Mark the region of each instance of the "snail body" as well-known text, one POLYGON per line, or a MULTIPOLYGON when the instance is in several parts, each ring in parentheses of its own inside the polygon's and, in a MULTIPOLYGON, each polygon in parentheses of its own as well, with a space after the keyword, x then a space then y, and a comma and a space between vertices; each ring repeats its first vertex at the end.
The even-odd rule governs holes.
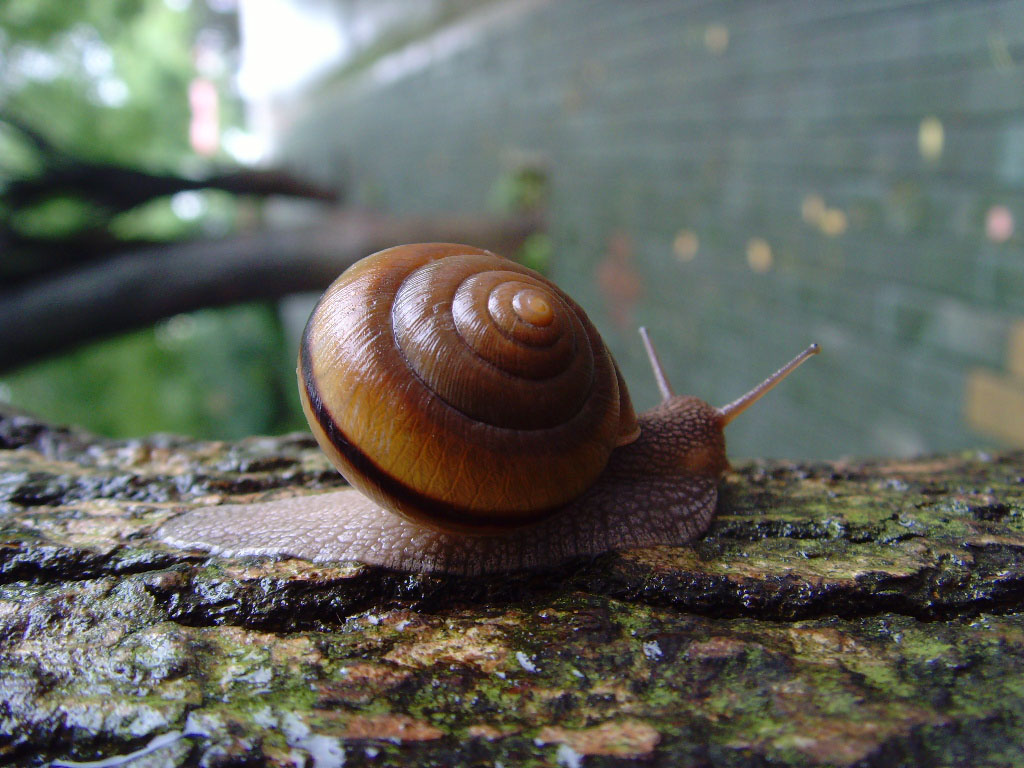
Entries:
POLYGON ((165 543, 228 555, 281 554, 318 561, 355 560, 402 570, 477 574, 546 566, 615 549, 690 541, 704 532, 715 511, 718 482, 727 467, 723 426, 817 350, 815 344, 754 390, 724 408, 715 408, 694 397, 673 395, 647 336, 641 331, 664 401, 637 417, 619 370, 583 310, 555 285, 533 271, 480 249, 451 244, 419 244, 391 248, 359 261, 330 286, 313 311, 302 340, 298 368, 300 399, 318 444, 355 489, 251 504, 205 507, 174 518, 158 531, 165 543))

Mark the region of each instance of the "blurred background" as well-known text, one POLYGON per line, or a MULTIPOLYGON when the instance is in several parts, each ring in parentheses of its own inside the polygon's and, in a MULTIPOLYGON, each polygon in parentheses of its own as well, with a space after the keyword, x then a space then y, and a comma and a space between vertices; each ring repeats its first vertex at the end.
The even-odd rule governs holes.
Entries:
POLYGON ((0 402, 109 435, 130 437, 160 430, 220 439, 305 428, 295 397, 294 358, 298 335, 317 293, 353 258, 400 241, 454 239, 497 249, 547 273, 587 309, 620 364, 640 409, 659 399, 635 329, 647 324, 676 388, 721 405, 742 393, 814 339, 825 351, 728 430, 733 456, 902 456, 1024 443, 1024 1, 721 2, 597 0, 122 0, 106 3, 4 0, 0 17, 0 402))

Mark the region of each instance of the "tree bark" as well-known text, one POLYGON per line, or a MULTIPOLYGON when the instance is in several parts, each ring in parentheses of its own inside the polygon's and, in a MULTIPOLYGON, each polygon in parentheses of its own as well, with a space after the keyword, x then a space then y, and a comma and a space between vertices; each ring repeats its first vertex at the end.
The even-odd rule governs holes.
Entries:
POLYGON ((503 219, 479 217, 394 218, 366 211, 344 210, 324 219, 321 223, 300 229, 262 232, 219 240, 179 243, 127 253, 37 282, 23 284, 0 295, 0 372, 100 337, 133 329, 182 312, 246 301, 278 298, 294 292, 322 290, 348 266, 360 258, 381 249, 406 242, 439 241, 468 242, 509 256, 538 225, 535 218, 503 219))
POLYGON ((478 579, 401 574, 350 563, 314 564, 288 559, 211 557, 162 547, 151 535, 169 516, 197 504, 304 493, 341 484, 307 435, 208 444, 167 436, 114 442, 6 412, 0 420, 0 762, 29 767, 51 760, 98 760, 149 748, 152 765, 527 765, 786 766, 1005 765, 1024 763, 1024 454, 943 456, 909 461, 743 464, 725 479, 717 520, 697 544, 612 553, 544 572, 478 579))

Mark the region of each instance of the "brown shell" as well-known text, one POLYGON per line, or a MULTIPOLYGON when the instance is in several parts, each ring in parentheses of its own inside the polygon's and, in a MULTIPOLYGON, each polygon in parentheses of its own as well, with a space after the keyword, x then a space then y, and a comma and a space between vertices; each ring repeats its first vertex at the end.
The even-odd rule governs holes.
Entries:
POLYGON ((379 503, 414 520, 446 531, 493 532, 528 524, 548 516, 585 491, 603 470, 614 447, 637 437, 637 420, 620 374, 593 325, 575 302, 540 274, 484 250, 456 244, 416 244, 385 250, 357 262, 327 289, 308 322, 299 354, 299 387, 304 409, 320 445, 349 481, 379 503))

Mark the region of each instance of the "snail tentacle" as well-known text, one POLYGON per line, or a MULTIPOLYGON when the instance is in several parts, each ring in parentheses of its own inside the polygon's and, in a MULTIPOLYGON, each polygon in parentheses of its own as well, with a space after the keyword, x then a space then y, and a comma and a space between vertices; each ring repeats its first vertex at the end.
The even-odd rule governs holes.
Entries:
POLYGON ((668 380, 668 378, 647 331, 646 327, 640 326, 639 332, 660 393, 662 396, 662 403, 669 401, 674 395, 673 391, 668 380))
POLYGON ((772 389, 809 358, 819 353, 821 349, 819 343, 812 343, 799 354, 774 373, 748 392, 735 400, 717 409, 721 416, 723 427, 729 423, 772 389))

